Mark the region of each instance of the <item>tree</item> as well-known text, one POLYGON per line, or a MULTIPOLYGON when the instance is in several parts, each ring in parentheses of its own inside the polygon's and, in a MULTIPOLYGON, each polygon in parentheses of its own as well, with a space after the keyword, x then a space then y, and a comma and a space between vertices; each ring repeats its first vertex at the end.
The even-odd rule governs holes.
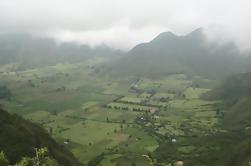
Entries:
POLYGON ((47 148, 43 148, 39 149, 35 148, 35 157, 34 157, 30 159, 27 158, 28 162, 30 160, 33 165, 34 166, 54 166, 58 165, 58 164, 47 156, 48 150, 47 148))
MULTIPOLYGON (((30 158, 28 157, 24 157, 17 163, 13 165, 16 166, 58 166, 58 163, 54 160, 48 157, 48 149, 46 148, 41 148, 39 149, 35 148, 35 157, 30 158)), ((0 152, 0 166, 10 166, 12 165, 9 165, 9 161, 6 158, 4 153, 2 152, 0 152)))
POLYGON ((8 166, 9 161, 7 160, 5 154, 2 152, 0 152, 0 165, 3 166, 8 166))
POLYGON ((53 133, 53 128, 51 126, 49 130, 50 135, 54 134, 53 133))
POLYGON ((216 109, 216 114, 219 115, 220 113, 220 109, 216 109))
POLYGON ((4 99, 5 98, 10 99, 11 95, 11 93, 9 89, 8 89, 6 85, 0 85, 0 99, 4 99))
POLYGON ((104 153, 102 153, 93 159, 89 161, 87 165, 90 166, 97 166, 104 158, 104 153))
POLYGON ((51 112, 52 115, 56 116, 57 115, 57 111, 55 111, 51 112))
POLYGON ((18 166, 28 166, 29 165, 29 161, 30 159, 25 157, 23 158, 22 158, 20 162, 17 164, 15 165, 18 166))

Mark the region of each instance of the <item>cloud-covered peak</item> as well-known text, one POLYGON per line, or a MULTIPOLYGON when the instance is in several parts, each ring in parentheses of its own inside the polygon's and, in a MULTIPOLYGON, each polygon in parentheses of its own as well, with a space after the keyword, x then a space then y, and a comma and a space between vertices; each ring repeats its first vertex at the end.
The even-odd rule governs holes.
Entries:
POLYGON ((25 0, 2 0, 0 3, 0 33, 13 32, 24 32, 39 36, 49 36, 55 38, 58 42, 73 41, 94 46, 104 43, 115 48, 128 50, 138 43, 147 42, 151 40, 161 32, 170 31, 180 35, 184 35, 199 27, 222 27, 220 28, 215 28, 206 33, 210 39, 221 40, 234 40, 240 48, 245 49, 251 48, 251 34, 249 30, 251 26, 250 20, 251 16, 251 12, 249 8, 251 5, 251 1, 247 0, 241 0, 237 1, 233 0, 210 0, 205 1, 197 0, 135 0, 108 0, 104 1, 96 0, 25 0))

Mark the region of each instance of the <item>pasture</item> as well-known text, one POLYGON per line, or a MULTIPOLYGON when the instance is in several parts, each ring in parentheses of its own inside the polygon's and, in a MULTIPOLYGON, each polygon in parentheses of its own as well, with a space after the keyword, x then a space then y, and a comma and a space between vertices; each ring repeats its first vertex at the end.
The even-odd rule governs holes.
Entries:
MULTIPOLYGON (((217 131, 218 118, 215 111, 218 101, 206 101, 200 98, 201 95, 209 91, 208 87, 193 87, 195 78, 190 80, 185 74, 175 74, 164 77, 160 79, 140 78, 136 78, 126 77, 119 77, 113 78, 108 75, 100 74, 95 70, 95 65, 100 63, 103 59, 98 59, 77 64, 63 64, 23 71, 12 71, 6 72, 10 67, 1 68, 5 71, 0 74, 0 80, 4 82, 12 92, 12 96, 11 100, 0 100, 0 103, 10 112, 20 114, 25 118, 42 126, 61 144, 70 149, 81 162, 87 163, 98 158, 98 156, 104 155, 98 165, 130 165, 134 164, 139 165, 149 165, 150 163, 143 155, 154 152, 160 146, 160 142, 164 140, 166 141, 173 137, 177 137, 179 142, 179 137, 189 137, 193 135, 203 135, 217 131), (156 112, 148 113, 152 109, 156 110, 156 112), (67 139, 69 144, 64 144, 67 139)), ((190 145, 189 139, 182 139, 187 145, 177 145, 178 152, 186 154, 193 152, 194 147, 190 145)), ((199 83, 199 77, 196 77, 196 83, 199 83)))

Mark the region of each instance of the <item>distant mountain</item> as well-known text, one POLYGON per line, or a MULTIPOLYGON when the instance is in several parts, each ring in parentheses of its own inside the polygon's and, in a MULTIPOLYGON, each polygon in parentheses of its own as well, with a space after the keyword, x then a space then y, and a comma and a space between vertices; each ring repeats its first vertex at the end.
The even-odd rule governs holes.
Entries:
POLYGON ((82 165, 77 160, 70 151, 69 151, 62 145, 60 145, 54 141, 46 131, 42 128, 32 123, 27 121, 16 115, 11 115, 0 108, 0 152, 3 151, 6 155, 9 161, 13 164, 20 160, 22 156, 23 157, 33 157, 35 152, 33 148, 47 147, 49 151, 49 156, 54 159, 62 166, 78 166, 82 165))
POLYGON ((66 62, 73 63, 86 60, 86 59, 91 58, 96 56, 105 57, 110 57, 117 56, 123 54, 123 52, 110 48, 104 45, 102 45, 92 48, 86 45, 79 45, 75 43, 71 42, 66 43, 58 44, 52 39, 48 38, 44 38, 32 37, 28 35, 24 34, 2 34, 0 37, 0 64, 16 63, 19 64, 21 69, 37 67, 56 64, 57 63, 62 63, 66 62))
POLYGON ((224 45, 220 45, 207 41, 202 29, 198 29, 184 36, 178 36, 170 32, 165 32, 158 35, 158 36, 148 43, 139 44, 129 51, 127 55, 109 64, 110 70, 124 74, 145 76, 164 75, 173 72, 180 72, 193 73, 213 78, 217 78, 223 76, 244 71, 251 66, 245 59, 241 54, 233 43, 229 43, 224 45))

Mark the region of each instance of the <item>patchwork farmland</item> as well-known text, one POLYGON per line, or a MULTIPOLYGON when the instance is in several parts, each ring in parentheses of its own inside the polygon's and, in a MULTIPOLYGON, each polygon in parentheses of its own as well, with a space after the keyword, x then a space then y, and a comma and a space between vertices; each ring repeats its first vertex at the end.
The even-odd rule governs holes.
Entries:
MULTIPOLYGON (((201 149, 201 147, 190 144, 198 137, 209 134, 220 132, 217 126, 220 115, 217 106, 218 101, 206 101, 200 96, 208 91, 208 87, 203 88, 203 84, 199 87, 195 86, 196 82, 183 74, 171 74, 165 78, 157 79, 128 77, 128 78, 121 77, 113 78, 99 74, 95 68, 99 61, 98 59, 96 64, 94 61, 77 64, 59 64, 55 66, 17 72, 1 73, 1 79, 8 83, 10 91, 13 92, 11 101, 5 100, 0 101, 9 112, 17 113, 30 120, 44 127, 58 142, 72 151, 82 163, 89 164, 94 162, 100 165, 116 165, 120 163, 125 163, 129 166, 136 164, 140 166, 150 165, 152 163, 144 156, 159 155, 164 142, 178 153, 171 153, 167 152, 167 154, 174 157, 181 156, 185 159, 191 156, 188 154, 200 155, 200 151, 207 151, 207 148, 201 149), (176 143, 171 141, 176 139, 176 143)), ((164 161, 167 165, 170 161, 164 161)))

